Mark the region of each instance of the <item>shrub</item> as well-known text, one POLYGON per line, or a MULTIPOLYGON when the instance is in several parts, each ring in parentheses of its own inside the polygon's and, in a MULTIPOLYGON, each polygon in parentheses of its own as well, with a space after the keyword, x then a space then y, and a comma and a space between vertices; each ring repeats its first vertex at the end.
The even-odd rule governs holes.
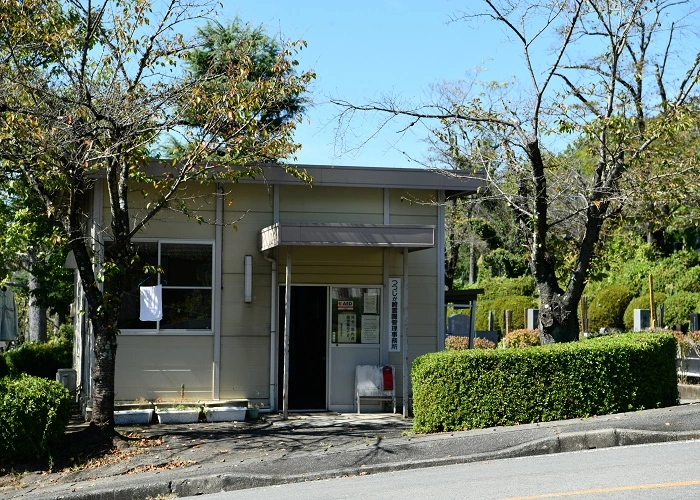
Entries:
POLYGON ((515 254, 502 248, 497 248, 482 256, 482 266, 487 269, 490 275, 496 277, 501 276, 509 278, 520 277, 528 272, 527 262, 522 255, 515 254))
POLYGON ((505 336, 504 341, 507 348, 527 347, 540 345, 541 341, 538 330, 528 329, 518 329, 510 332, 505 336))
POLYGON ((484 293, 483 297, 486 299, 493 299, 498 297, 515 295, 522 296, 527 296, 534 297, 536 293, 535 283, 532 276, 524 276, 516 278, 510 278, 494 277, 479 281, 478 287, 484 289, 484 293))
MULTIPOLYGON (((623 316, 623 321, 625 329, 632 332, 634 325, 634 309, 649 309, 650 303, 648 294, 643 296, 634 298, 628 305, 623 316)), ((663 303, 666 299, 666 294, 658 292, 654 294, 654 300, 656 305, 663 303)))
POLYGON ((70 343, 66 342, 50 342, 42 343, 32 342, 23 344, 19 348, 9 351, 4 354, 9 370, 9 375, 15 377, 24 374, 55 380, 58 368, 67 368, 72 367, 72 347, 70 343))
POLYGON ((446 351, 419 356, 414 362, 411 374, 414 394, 414 430, 418 432, 446 431, 583 417, 677 404, 676 344, 673 335, 658 333, 639 333, 604 336, 577 342, 516 349, 446 351))
POLYGON ((664 303, 664 321, 665 325, 689 325, 689 315, 697 310, 700 300, 700 293, 684 292, 680 292, 667 297, 664 303))
POLYGON ((56 341, 60 342, 64 342, 68 343, 72 345, 74 338, 74 329, 73 324, 65 323, 60 325, 55 333, 55 337, 56 341))
POLYGON ((473 348, 476 349, 494 349, 496 348, 496 344, 492 341, 481 337, 475 337, 473 343, 473 348))
POLYGON ((8 465, 29 459, 47 459, 62 441, 70 415, 71 397, 67 390, 57 382, 24 375, 16 379, 8 378, 0 379, 0 452, 0 463, 8 465))
MULTIPOLYGON (((651 270, 655 291, 665 292, 668 296, 683 290, 679 286, 683 277, 687 274, 689 266, 686 264, 691 262, 684 258, 686 252, 677 252, 666 258, 660 259, 655 263, 651 270)), ((648 292, 648 280, 644 289, 648 292)))
POLYGON ((695 266, 687 269, 678 279, 676 283, 676 289, 680 291, 698 293, 700 293, 700 266, 695 266))
MULTIPOLYGON (((489 312, 493 310, 493 299, 483 299, 479 298, 477 301, 476 313, 475 326, 476 330, 488 330, 488 322, 489 312)), ((497 329, 496 324, 496 318, 494 314, 494 329, 497 329)))
POLYGON ((624 328, 624 323, 623 319, 625 310, 635 295, 628 288, 616 285, 612 285, 602 289, 596 295, 589 305, 588 314, 589 326, 589 330, 595 332, 602 328, 624 328))
POLYGON ((469 337, 468 337, 450 335, 445 338, 445 350, 463 350, 469 348, 469 337))
MULTIPOLYGON (((446 337, 445 342, 445 350, 464 350, 469 349, 469 337, 459 336, 453 336, 451 335, 446 337)), ((487 339, 479 337, 475 337, 473 341, 473 349, 487 349, 496 348, 496 344, 493 342, 487 339)))
POLYGON ((6 361, 4 355, 0 355, 0 379, 8 375, 9 373, 9 369, 6 361))

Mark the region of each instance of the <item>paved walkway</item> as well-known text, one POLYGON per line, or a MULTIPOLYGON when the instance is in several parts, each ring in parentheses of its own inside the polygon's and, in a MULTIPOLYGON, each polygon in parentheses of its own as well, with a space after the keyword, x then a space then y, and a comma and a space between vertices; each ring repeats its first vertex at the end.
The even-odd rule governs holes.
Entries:
POLYGON ((139 438, 133 441, 148 446, 119 452, 92 467, 51 473, 31 473, 0 487, 0 499, 21 497, 36 498, 124 499, 172 496, 185 496, 291 482, 457 463, 603 447, 700 438, 700 404, 687 404, 669 408, 581 419, 428 435, 416 435, 411 432, 411 422, 397 415, 320 413, 316 414, 292 414, 286 422, 276 415, 266 415, 258 422, 204 423, 181 425, 154 425, 119 428, 122 432, 139 438))

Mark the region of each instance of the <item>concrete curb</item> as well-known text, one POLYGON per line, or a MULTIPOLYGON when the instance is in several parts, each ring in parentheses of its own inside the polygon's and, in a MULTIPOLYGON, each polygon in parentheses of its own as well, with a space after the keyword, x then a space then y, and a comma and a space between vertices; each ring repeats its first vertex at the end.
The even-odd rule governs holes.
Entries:
POLYGON ((557 436, 538 439, 499 450, 463 455, 376 464, 367 464, 356 467, 327 470, 291 475, 248 473, 228 473, 208 474, 174 480, 160 479, 151 477, 138 480, 138 484, 118 485, 119 480, 89 481, 64 486, 60 492, 39 492, 35 495, 26 491, 34 499, 123 500, 173 495, 177 497, 183 497, 291 483, 327 479, 343 476, 377 473, 509 458, 541 455, 601 448, 700 439, 700 431, 669 432, 623 429, 601 429, 582 432, 563 433, 557 436))

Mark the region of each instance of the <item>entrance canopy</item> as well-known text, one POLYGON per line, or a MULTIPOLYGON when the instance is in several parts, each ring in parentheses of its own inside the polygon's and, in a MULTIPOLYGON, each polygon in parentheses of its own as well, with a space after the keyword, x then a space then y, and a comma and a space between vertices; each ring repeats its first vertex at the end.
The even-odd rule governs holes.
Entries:
POLYGON ((277 223, 261 230, 260 237, 260 250, 264 251, 281 246, 344 246, 369 247, 396 248, 415 250, 431 248, 435 247, 435 226, 429 225, 371 224, 319 223, 294 222, 292 223, 277 223))

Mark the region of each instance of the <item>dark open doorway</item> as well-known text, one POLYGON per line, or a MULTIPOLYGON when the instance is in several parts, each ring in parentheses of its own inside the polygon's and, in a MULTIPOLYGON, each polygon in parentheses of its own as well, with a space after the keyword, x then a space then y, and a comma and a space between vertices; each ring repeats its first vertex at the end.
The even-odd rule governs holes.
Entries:
MULTIPOLYGON (((327 286, 292 286, 291 291, 290 318, 289 369, 289 410, 326 410, 327 300, 327 286)), ((278 407, 282 408, 284 350, 285 288, 281 286, 279 305, 279 324, 278 407)))

